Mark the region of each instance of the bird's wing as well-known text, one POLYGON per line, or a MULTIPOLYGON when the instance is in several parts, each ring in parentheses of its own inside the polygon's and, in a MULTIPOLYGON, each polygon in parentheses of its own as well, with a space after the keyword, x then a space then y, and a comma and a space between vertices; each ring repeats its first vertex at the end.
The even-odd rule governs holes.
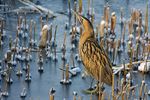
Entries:
POLYGON ((88 72, 95 78, 98 80, 99 80, 100 73, 101 71, 101 81, 109 85, 111 85, 112 81, 112 66, 110 61, 103 48, 99 45, 95 39, 89 38, 91 39, 87 39, 84 43, 82 47, 81 54, 81 56, 83 63, 84 64, 87 71, 88 72))

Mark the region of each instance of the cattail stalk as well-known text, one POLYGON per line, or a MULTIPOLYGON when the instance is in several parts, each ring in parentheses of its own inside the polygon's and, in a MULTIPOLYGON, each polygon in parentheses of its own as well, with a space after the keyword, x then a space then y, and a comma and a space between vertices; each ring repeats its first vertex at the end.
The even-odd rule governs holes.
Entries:
POLYGON ((0 29, 1 27, 0 31, 1 29, 0 36, 0 44, 1 46, 2 36, 2 30, 3 32, 2 27, 2 22, 0 22, 0 29))
POLYGON ((63 52, 62 50, 63 56, 65 56, 66 50, 66 32, 64 32, 64 36, 63 47, 63 52))
POLYGON ((116 22, 117 18, 116 17, 115 12, 113 12, 111 18, 111 31, 114 35, 114 31, 116 26, 116 22))
POLYGON ((143 89, 145 84, 144 80, 143 80, 140 87, 139 92, 139 99, 142 99, 143 89))
MULTIPOLYGON (((74 5, 74 11, 77 12, 77 2, 75 0, 74 5)), ((74 15, 74 24, 76 27, 77 18, 75 14, 74 15)))
MULTIPOLYGON (((99 26, 100 39, 100 44, 103 48, 104 46, 105 41, 106 42, 107 42, 106 38, 104 42, 104 33, 105 23, 104 18, 103 16, 101 22, 99 26)), ((106 43, 106 44, 107 44, 108 43, 106 43)))
POLYGON ((32 39, 32 30, 33 20, 31 20, 30 23, 30 42, 32 39))
POLYGON ((137 36, 140 37, 142 24, 142 19, 143 18, 139 17, 139 23, 138 28, 138 32, 137 36))
MULTIPOLYGON (((101 100, 102 91, 101 90, 101 83, 98 84, 99 90, 98 94, 99 92, 98 96, 98 100, 101 100)), ((99 80, 100 83, 102 81, 100 81, 102 78, 102 67, 100 67, 99 80)))
POLYGON ((7 92, 8 90, 8 88, 7 77, 5 77, 4 82, 4 91, 7 92))
POLYGON ((53 28, 52 23, 50 27, 49 38, 49 44, 51 42, 52 36, 52 26, 53 28))
POLYGON ((121 76, 121 72, 119 72, 118 81, 118 89, 121 90, 121 81, 120 80, 121 76))
POLYGON ((48 100, 54 100, 54 94, 50 94, 50 99, 48 100))
MULTIPOLYGON (((107 6, 104 6, 104 16, 103 14, 104 18, 105 18, 106 18, 107 10, 107 6)), ((103 19, 105 20, 107 19, 103 19)))
POLYGON ((18 72, 22 71, 21 70, 21 63, 18 62, 20 61, 16 62, 19 64, 18 67, 18 72))
POLYGON ((105 100, 105 91, 104 93, 103 91, 102 96, 100 100, 105 100))
POLYGON ((34 41, 35 43, 36 33, 36 22, 34 20, 34 41))
POLYGON ((125 100, 125 92, 123 91, 121 96, 121 100, 125 100))
POLYGON ((146 7, 145 20, 145 34, 148 34, 148 2, 146 6, 146 7))
POLYGON ((56 58, 56 38, 57 28, 57 24, 55 28, 54 39, 54 54, 56 58))
POLYGON ((18 22, 18 29, 19 33, 21 29, 21 23, 22 19, 23 18, 19 17, 18 22))
POLYGON ((113 100, 115 100, 115 99, 114 88, 115 90, 114 85, 115 83, 114 82, 115 78, 114 80, 114 73, 112 76, 112 96, 113 100))
POLYGON ((65 77, 66 75, 66 81, 70 80, 69 79, 69 64, 66 65, 66 70, 65 75, 66 73, 65 77))
POLYGON ((124 23, 124 27, 122 35, 122 43, 124 43, 125 39, 126 26, 126 20, 124 23))
POLYGON ((78 100, 82 100, 82 97, 80 96, 79 95, 78 100))
POLYGON ((120 16, 121 18, 121 22, 123 18, 123 8, 120 9, 121 14, 120 16))
POLYGON ((138 61, 139 50, 139 46, 140 48, 138 41, 140 40, 138 40, 136 44, 136 58, 138 61))
POLYGON ((14 50, 15 48, 13 56, 13 62, 15 59, 15 54, 17 51, 17 46, 19 38, 18 37, 18 30, 16 33, 16 37, 15 46, 14 50))
POLYGON ((1 22, 1 34, 3 35, 4 23, 3 19, 1 22))
POLYGON ((108 100, 111 100, 111 95, 108 94, 108 100))
POLYGON ((82 0, 79 0, 79 13, 82 13, 82 0))
POLYGON ((99 30, 100 34, 100 42, 101 40, 104 36, 104 32, 105 24, 104 17, 102 15, 102 20, 101 21, 99 29, 100 28, 99 30))
POLYGON ((115 40, 112 45, 114 46, 112 46, 113 48, 113 63, 115 63, 117 53, 116 52, 117 50, 116 49, 117 45, 116 47, 117 43, 115 40))
MULTIPOLYGON (((64 78, 65 74, 63 70, 62 73, 62 78, 64 81, 65 76, 64 78)), ((63 60, 62 69, 66 68, 65 67, 65 62, 63 60)))
POLYGON ((110 8, 108 7, 106 7, 105 15, 104 18, 106 22, 106 29, 108 32, 109 22, 109 14, 110 10, 109 12, 110 8))
POLYGON ((133 52, 133 48, 131 47, 129 48, 130 50, 131 51, 129 56, 130 56, 129 60, 130 58, 129 65, 130 70, 131 69, 133 64, 132 64, 133 52))
POLYGON ((147 93, 148 95, 147 84, 145 84, 144 89, 144 95, 143 99, 146 100, 147 100, 148 97, 146 96, 148 96, 147 93))
POLYGON ((63 44, 66 45, 66 32, 64 32, 64 39, 63 44))
POLYGON ((69 14, 71 14, 71 4, 70 0, 68 0, 68 4, 69 14))
POLYGON ((76 95, 74 95, 73 98, 73 100, 77 100, 76 95))
POLYGON ((12 45, 12 37, 9 37, 9 48, 11 51, 12 45))
POLYGON ((96 26, 95 38, 98 39, 98 26, 96 26))
POLYGON ((46 24, 48 24, 49 16, 49 11, 48 14, 46 16, 46 24))
POLYGON ((133 25, 133 21, 131 17, 130 20, 129 19, 128 24, 129 34, 132 34, 133 25))
POLYGON ((88 0, 88 14, 90 14, 90 0, 88 0))
POLYGON ((25 15, 25 31, 27 28, 27 23, 26 12, 25 15))
POLYGON ((92 3, 92 8, 91 17, 91 21, 93 25, 94 23, 94 15, 95 17, 94 13, 93 2, 93 0, 92 1, 91 5, 92 3))
POLYGON ((71 55, 71 59, 73 67, 75 67, 74 56, 72 51, 71 55))
POLYGON ((92 98, 94 97, 92 96, 94 95, 90 94, 90 100, 94 100, 92 98))
POLYGON ((27 64, 27 77, 29 80, 30 76, 30 66, 31 65, 27 64))
POLYGON ((126 83, 126 72, 125 65, 125 61, 123 61, 123 80, 124 78, 122 87, 124 87, 126 83))
POLYGON ((41 31, 44 25, 43 20, 41 15, 40 19, 41 29, 41 31))

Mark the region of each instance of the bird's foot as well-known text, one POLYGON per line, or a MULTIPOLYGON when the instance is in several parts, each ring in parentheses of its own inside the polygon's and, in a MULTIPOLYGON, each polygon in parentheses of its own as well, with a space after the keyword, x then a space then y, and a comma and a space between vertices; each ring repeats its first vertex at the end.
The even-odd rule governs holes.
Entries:
POLYGON ((99 89, 97 85, 95 88, 90 88, 82 91, 85 93, 88 94, 97 94, 99 89))
POLYGON ((98 84, 96 87, 92 88, 91 87, 88 89, 87 90, 83 90, 84 93, 89 94, 99 94, 100 91, 102 93, 105 89, 105 88, 102 84, 99 88, 98 84))

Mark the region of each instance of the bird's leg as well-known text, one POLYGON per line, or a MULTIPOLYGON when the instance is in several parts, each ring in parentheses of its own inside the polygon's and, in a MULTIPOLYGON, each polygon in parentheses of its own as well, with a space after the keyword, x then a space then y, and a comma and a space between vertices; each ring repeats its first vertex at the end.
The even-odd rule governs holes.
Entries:
POLYGON ((94 78, 92 78, 92 80, 90 84, 90 86, 88 90, 92 90, 93 88, 92 87, 93 81, 94 83, 94 78))
POLYGON ((99 92, 103 92, 105 88, 104 85, 104 83, 102 82, 98 84, 100 85, 98 86, 99 88, 99 92))

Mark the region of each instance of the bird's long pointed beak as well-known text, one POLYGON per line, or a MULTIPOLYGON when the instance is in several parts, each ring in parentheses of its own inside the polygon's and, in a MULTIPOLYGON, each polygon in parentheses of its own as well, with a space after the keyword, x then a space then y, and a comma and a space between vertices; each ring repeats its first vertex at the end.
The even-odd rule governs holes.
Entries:
POLYGON ((71 9, 71 10, 73 13, 77 18, 80 23, 81 25, 82 23, 81 15, 78 14, 78 13, 71 9))

